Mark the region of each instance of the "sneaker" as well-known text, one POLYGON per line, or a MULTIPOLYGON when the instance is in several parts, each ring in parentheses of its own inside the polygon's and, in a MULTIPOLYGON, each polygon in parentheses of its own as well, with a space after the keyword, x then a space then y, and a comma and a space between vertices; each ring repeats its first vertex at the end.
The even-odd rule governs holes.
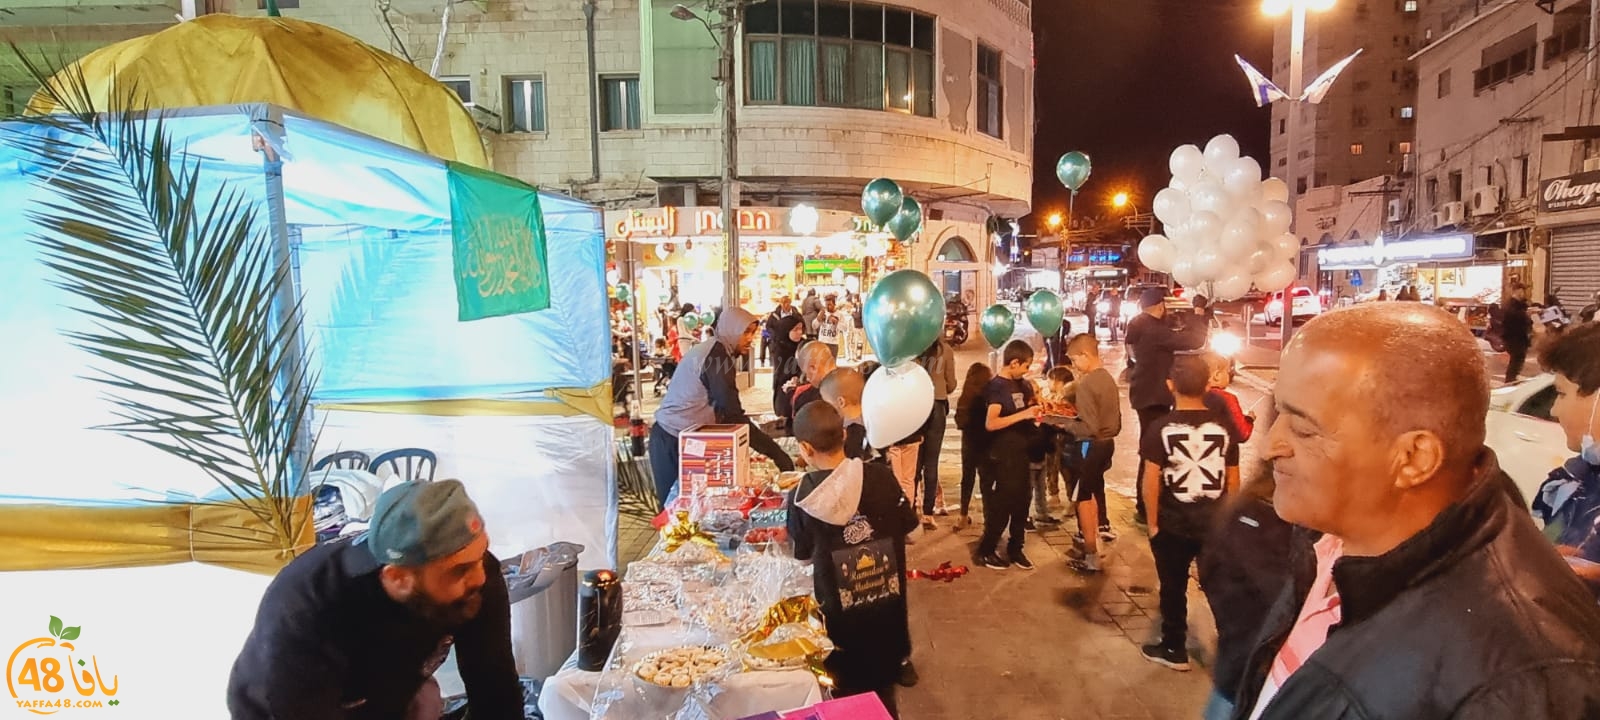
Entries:
POLYGON ((972 526, 972 521, 969 515, 964 513, 960 515, 955 524, 953 529, 958 531, 968 528, 972 526))
POLYGON ((1035 566, 1020 549, 1014 553, 1010 553, 1010 557, 1011 563, 1021 569, 1030 571, 1036 568, 1035 566))
POLYGON ((919 676, 914 666, 911 661, 908 659, 902 663, 899 676, 896 681, 898 685, 908 688, 915 687, 919 681, 919 676))
POLYGON ((1168 648, 1159 644, 1143 645, 1141 651, 1144 658, 1153 663, 1164 666, 1177 671, 1189 671, 1191 667, 1186 649, 1182 648, 1168 648))
POLYGON ((1112 542, 1117 540, 1119 536, 1112 528, 1110 525, 1104 525, 1099 528, 1099 535, 1101 540, 1108 542, 1112 542))
POLYGON ((935 531, 939 528, 936 523, 932 518, 932 516, 924 516, 921 522, 922 528, 926 531, 935 531))
POLYGON ((1048 515, 1043 515, 1031 519, 1033 522, 1040 525, 1050 525, 1054 526, 1059 525, 1063 522, 1058 518, 1048 515))
POLYGON ((978 558, 978 563, 988 568, 996 570, 1004 570, 1010 567, 1010 563, 993 553, 989 553, 978 558))
POLYGON ((1025 530, 1032 532, 1037 531, 1037 526, 1035 522, 1032 518, 1025 519, 1025 530))
POLYGON ((1095 574, 1101 572, 1100 558, 1096 555, 1091 557, 1080 552, 1075 557, 1070 550, 1067 563, 1070 568, 1079 572, 1090 574, 1095 574))

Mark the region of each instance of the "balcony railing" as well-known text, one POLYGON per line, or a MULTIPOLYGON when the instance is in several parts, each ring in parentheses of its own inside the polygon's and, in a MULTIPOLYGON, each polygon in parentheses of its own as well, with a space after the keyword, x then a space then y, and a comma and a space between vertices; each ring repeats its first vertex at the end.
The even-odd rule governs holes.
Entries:
POLYGON ((989 0, 990 4, 1003 12, 1016 23, 1025 27, 1031 27, 1031 13, 1029 0, 989 0))

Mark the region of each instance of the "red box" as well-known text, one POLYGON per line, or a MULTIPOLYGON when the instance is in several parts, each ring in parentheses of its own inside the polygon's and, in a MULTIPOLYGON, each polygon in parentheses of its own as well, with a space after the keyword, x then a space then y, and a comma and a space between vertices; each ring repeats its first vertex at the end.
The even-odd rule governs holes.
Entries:
POLYGON ((693 497, 701 497, 707 489, 740 487, 748 482, 750 473, 749 426, 745 424, 731 425, 702 425, 680 434, 679 460, 681 493, 693 497))

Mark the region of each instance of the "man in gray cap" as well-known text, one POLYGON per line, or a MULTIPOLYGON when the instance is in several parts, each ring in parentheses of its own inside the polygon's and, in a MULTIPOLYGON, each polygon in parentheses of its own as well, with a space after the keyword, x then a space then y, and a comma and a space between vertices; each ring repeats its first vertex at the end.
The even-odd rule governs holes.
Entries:
POLYGON ((488 552, 489 541, 479 512, 458 480, 433 483, 408 482, 386 491, 377 501, 368 533, 360 538, 317 546, 288 564, 269 585, 260 605, 255 625, 232 669, 227 697, 233 720, 438 719, 444 710, 438 685, 432 676, 453 647, 474 718, 509 720, 524 718, 523 697, 512 653, 508 593, 498 560, 488 552))
MULTIPOLYGON (((1185 322, 1181 317, 1168 319, 1165 304, 1167 291, 1164 287, 1146 288, 1138 298, 1142 312, 1128 322, 1125 339, 1132 366, 1129 377, 1129 400, 1138 417, 1140 434, 1172 411, 1175 397, 1166 383, 1177 352, 1194 350, 1204 347, 1208 330, 1204 322, 1185 322)), ((1145 517, 1143 482, 1136 485, 1136 520, 1142 522, 1145 517)))

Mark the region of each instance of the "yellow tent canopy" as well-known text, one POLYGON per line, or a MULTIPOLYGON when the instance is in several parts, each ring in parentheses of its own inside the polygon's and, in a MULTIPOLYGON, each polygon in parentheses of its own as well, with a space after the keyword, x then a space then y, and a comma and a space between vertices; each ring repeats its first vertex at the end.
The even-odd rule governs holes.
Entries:
MULTIPOLYGON (((65 71, 82 73, 94 107, 108 111, 198 107, 269 102, 434 156, 487 169, 486 153, 472 117, 452 91, 418 68, 330 27, 291 18, 251 18, 215 13, 184 22, 154 34, 117 43, 88 54, 65 71), (139 107, 124 107, 131 91, 139 107)), ((48 115, 57 108, 42 91, 30 105, 30 111, 48 115)))

